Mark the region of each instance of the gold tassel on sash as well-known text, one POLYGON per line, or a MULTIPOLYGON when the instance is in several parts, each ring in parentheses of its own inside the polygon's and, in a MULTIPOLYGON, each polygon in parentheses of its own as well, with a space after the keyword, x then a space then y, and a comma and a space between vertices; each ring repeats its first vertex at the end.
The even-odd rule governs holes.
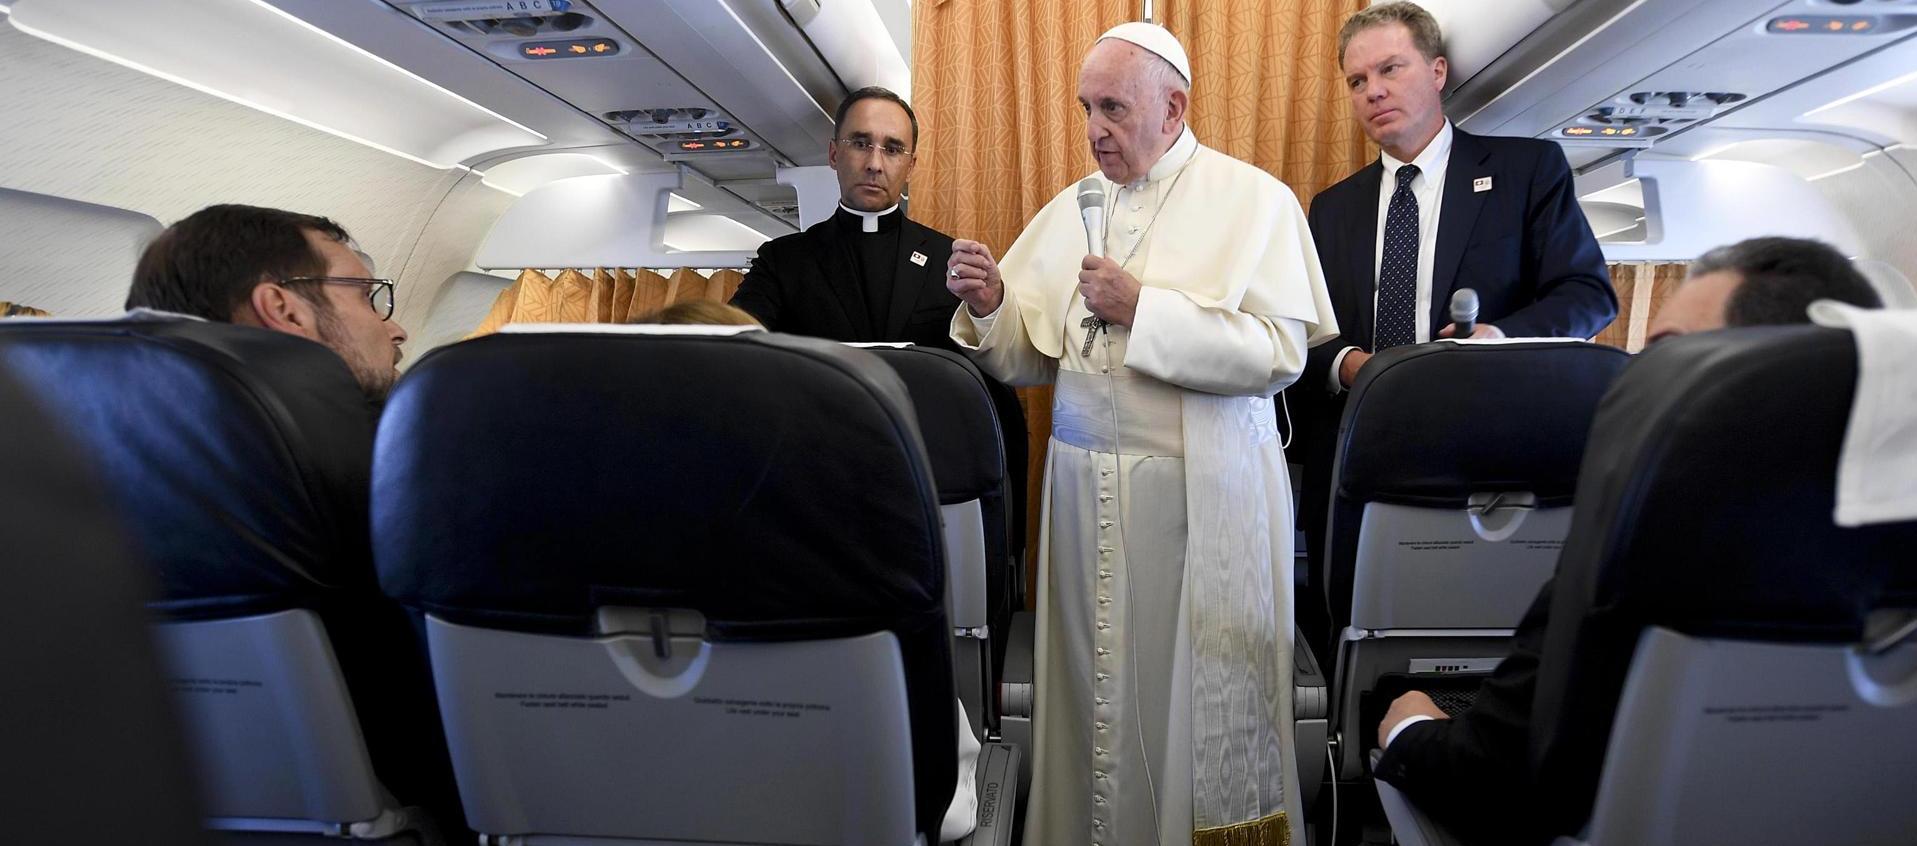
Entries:
POLYGON ((1194 831, 1192 838, 1192 846, 1290 846, 1291 833, 1286 813, 1281 811, 1260 819, 1231 825, 1194 831))

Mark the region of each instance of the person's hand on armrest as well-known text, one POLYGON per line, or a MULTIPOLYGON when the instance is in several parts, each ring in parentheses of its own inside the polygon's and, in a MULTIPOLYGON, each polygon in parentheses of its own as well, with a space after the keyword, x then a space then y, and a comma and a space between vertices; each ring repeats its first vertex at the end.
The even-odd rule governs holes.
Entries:
POLYGON ((1449 719, 1448 715, 1436 706, 1427 694, 1420 691, 1409 691, 1392 702, 1378 729, 1378 748, 1386 748, 1399 729, 1412 723, 1428 719, 1449 719))

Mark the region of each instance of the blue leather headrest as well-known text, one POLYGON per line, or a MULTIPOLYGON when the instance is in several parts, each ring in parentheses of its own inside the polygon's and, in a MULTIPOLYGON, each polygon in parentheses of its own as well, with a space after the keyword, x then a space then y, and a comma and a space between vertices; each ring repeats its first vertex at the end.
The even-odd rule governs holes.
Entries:
POLYGON ((759 333, 733 335, 501 334, 442 348, 418 362, 391 398, 380 426, 374 482, 374 543, 382 585, 389 595, 454 622, 587 634, 599 605, 701 609, 720 636, 770 636, 802 607, 811 622, 885 628, 883 621, 942 608, 944 563, 931 475, 907 391, 893 370, 868 353, 828 342, 759 333))
POLYGON ((1532 491, 1547 505, 1565 505, 1574 491, 1588 431, 1599 399, 1631 359, 1624 351, 1597 344, 1541 341, 1498 344, 1426 344, 1396 347, 1380 354, 1362 369, 1346 405, 1337 443, 1336 494, 1340 499, 1438 507, 1463 507, 1473 492, 1532 491))
POLYGON ((314 604, 344 589, 370 593, 374 583, 367 537, 367 489, 375 413, 338 355, 317 343, 269 330, 182 319, 83 322, 9 321, 0 326, 0 362, 30 388, 98 467, 124 514, 139 548, 160 573, 160 609, 179 616, 249 613, 314 604))
POLYGON ((986 380, 972 363, 952 352, 921 346, 867 348, 897 372, 908 389, 931 462, 940 504, 955 504, 1001 494, 1005 480, 1004 444, 986 380))

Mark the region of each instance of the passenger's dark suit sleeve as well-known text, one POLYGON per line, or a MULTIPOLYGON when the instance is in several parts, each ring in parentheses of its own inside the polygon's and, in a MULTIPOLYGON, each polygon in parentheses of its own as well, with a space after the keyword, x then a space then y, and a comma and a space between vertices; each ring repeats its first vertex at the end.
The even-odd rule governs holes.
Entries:
MULTIPOLYGON (((1330 368, 1340 351, 1351 345, 1341 336, 1309 348, 1305 370, 1294 384, 1300 386, 1300 392, 1307 391, 1326 392, 1330 368)), ((1333 265, 1340 258, 1330 254, 1330 245, 1337 241, 1331 229, 1330 213, 1321 211, 1332 203, 1322 194, 1318 197, 1328 202, 1314 202, 1307 216, 1321 266, 1326 268, 1343 267, 1342 263, 1333 265)), ((1344 326, 1344 316, 1340 315, 1340 325, 1344 326)))
POLYGON ((731 305, 751 314, 770 331, 780 331, 779 326, 783 287, 778 276, 771 268, 766 249, 762 248, 754 258, 739 287, 730 301, 731 305))
POLYGON ((1532 170, 1529 207, 1526 211, 1525 265, 1536 268, 1537 300, 1493 323, 1510 337, 1565 337, 1592 338, 1616 317, 1617 304, 1602 251, 1578 202, 1573 176, 1561 150, 1554 143, 1541 152, 1532 170))
MULTIPOLYGON (((1536 835, 1537 816, 1526 811, 1538 807, 1527 795, 1531 783, 1528 747, 1533 698, 1551 603, 1552 583, 1546 582, 1516 630, 1512 652, 1483 683, 1472 707, 1451 719, 1423 721, 1409 726, 1387 747, 1373 774, 1393 785, 1424 812, 1469 841, 1524 842, 1536 835)), ((1367 727, 1366 737, 1375 737, 1375 727, 1367 727)))

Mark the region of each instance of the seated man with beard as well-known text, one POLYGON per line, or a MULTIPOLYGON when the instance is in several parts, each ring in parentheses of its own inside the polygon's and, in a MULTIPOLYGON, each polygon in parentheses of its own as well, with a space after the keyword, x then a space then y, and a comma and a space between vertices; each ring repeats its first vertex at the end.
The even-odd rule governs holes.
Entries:
POLYGON ((370 401, 382 402, 396 380, 407 331, 391 320, 394 304, 393 281, 372 277, 371 262, 340 225, 326 218, 255 206, 213 205, 172 224, 146 248, 137 266, 126 303, 128 309, 145 308, 293 334, 321 343, 340 356, 370 401))

